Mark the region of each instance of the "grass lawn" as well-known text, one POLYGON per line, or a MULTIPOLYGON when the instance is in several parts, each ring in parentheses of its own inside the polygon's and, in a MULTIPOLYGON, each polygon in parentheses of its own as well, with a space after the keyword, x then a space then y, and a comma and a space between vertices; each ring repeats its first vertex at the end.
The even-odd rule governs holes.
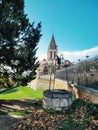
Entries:
POLYGON ((0 94, 0 100, 4 100, 3 99, 7 100, 18 99, 36 99, 43 98, 43 90, 34 90, 26 86, 21 86, 13 88, 12 88, 1 93, 0 94))

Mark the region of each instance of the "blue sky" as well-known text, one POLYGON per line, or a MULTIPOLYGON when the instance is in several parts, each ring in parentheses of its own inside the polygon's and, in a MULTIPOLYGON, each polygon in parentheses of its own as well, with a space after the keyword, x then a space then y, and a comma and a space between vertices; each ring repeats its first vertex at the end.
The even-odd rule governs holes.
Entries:
POLYGON ((49 45, 52 35, 52 33, 54 33, 55 39, 58 46, 59 55, 62 54, 64 55, 65 59, 68 59, 73 61, 81 58, 81 59, 85 58, 86 55, 88 55, 92 56, 97 55, 98 45, 98 0, 25 0, 25 12, 30 21, 31 22, 35 21, 35 25, 39 22, 41 21, 42 23, 42 32, 43 36, 41 38, 38 46, 39 48, 37 52, 37 54, 39 57, 39 59, 44 59, 42 58, 46 57, 48 45, 49 45))

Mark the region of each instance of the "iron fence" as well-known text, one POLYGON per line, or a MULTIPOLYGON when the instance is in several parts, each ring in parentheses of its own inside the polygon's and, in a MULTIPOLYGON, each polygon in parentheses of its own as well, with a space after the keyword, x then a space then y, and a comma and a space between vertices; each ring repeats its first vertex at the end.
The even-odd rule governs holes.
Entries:
POLYGON ((56 72, 55 77, 62 80, 66 80, 71 83, 77 84, 78 85, 82 85, 87 87, 97 89, 98 91, 98 63, 95 61, 86 61, 79 63, 73 66, 67 67, 64 69, 60 70, 56 70, 56 72))

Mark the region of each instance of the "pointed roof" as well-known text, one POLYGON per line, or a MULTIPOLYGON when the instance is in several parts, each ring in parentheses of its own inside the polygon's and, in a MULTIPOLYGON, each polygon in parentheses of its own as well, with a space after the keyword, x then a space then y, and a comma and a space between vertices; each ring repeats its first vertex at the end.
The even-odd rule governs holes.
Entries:
POLYGON ((50 49, 56 49, 57 47, 54 36, 54 34, 52 34, 52 36, 49 46, 50 49))

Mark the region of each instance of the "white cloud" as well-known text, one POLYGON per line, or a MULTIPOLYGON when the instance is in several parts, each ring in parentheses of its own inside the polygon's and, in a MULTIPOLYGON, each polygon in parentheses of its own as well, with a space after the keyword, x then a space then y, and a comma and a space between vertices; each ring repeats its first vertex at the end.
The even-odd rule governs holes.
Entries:
POLYGON ((73 62, 77 62, 79 60, 77 59, 84 60, 85 60, 87 55, 90 57, 88 58, 91 58, 97 55, 98 55, 98 46, 87 50, 77 51, 72 51, 74 52, 68 51, 63 51, 60 53, 58 54, 63 54, 64 58, 69 60, 73 62))
MULTIPOLYGON (((83 60, 85 60, 87 55, 90 57, 88 58, 91 58, 97 55, 98 55, 98 46, 90 49, 79 51, 63 51, 59 52, 58 56, 59 54, 59 57, 62 53, 64 57, 66 60, 69 60, 73 62, 78 62, 78 59, 83 60)), ((39 62, 40 60, 41 62, 44 58, 47 59, 47 54, 37 54, 39 62)))

